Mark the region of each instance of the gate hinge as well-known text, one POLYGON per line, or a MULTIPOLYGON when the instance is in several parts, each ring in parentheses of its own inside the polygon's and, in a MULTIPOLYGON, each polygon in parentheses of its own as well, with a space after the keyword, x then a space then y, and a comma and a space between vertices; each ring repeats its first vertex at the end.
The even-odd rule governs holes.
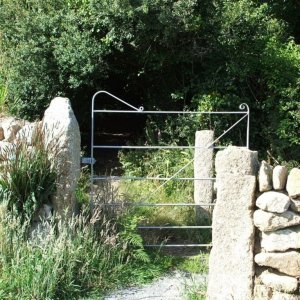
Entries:
POLYGON ((96 161, 96 159, 91 157, 82 157, 81 159, 81 163, 83 164, 87 164, 94 165, 96 161))

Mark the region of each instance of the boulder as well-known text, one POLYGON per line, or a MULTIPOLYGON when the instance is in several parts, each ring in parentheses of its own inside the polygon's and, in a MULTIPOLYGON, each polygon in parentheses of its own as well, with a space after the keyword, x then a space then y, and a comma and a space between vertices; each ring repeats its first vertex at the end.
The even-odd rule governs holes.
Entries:
POLYGON ((293 293, 297 291, 298 287, 298 282, 296 278, 284 275, 285 274, 277 273, 266 270, 260 275, 260 278, 263 284, 271 288, 276 291, 288 293, 293 293))
POLYGON ((300 215, 294 212, 290 211, 286 211, 280 214, 276 213, 267 212, 262 210, 256 210, 254 213, 253 217, 254 221, 254 225, 264 232, 273 231, 284 228, 293 226, 298 225, 300 224, 300 215))
POLYGON ((285 189, 286 184, 287 180, 288 172, 287 168, 284 166, 277 165, 274 169, 273 172, 273 188, 276 190, 281 190, 285 189))
POLYGON ((268 191, 272 189, 272 177, 273 169, 266 161, 262 161, 261 164, 259 171, 259 190, 260 192, 264 192, 268 191))
POLYGON ((266 285, 260 284, 255 284, 254 289, 254 300, 267 300, 271 299, 272 295, 272 289, 265 286, 266 285))
POLYGON ((26 125, 21 128, 16 135, 16 140, 18 141, 25 142, 29 145, 33 145, 34 141, 35 138, 38 133, 38 127, 39 123, 38 122, 34 122, 26 125))
POLYGON ((299 213, 300 211, 300 199, 291 199, 291 204, 290 206, 291 210, 292 210, 299 213))
POLYGON ((262 232, 261 245, 267 252, 279 251, 283 252, 289 249, 299 249, 300 247, 300 226, 296 226, 296 227, 284 229, 281 229, 274 232, 262 232))
POLYGON ((45 144, 50 152, 50 158, 53 162, 58 174, 57 187, 56 193, 53 199, 53 209, 56 214, 64 217, 65 215, 70 216, 76 212, 76 203, 75 192, 80 174, 80 133, 78 123, 72 109, 69 99, 58 97, 52 100, 49 107, 45 112, 42 125, 45 139, 45 144))
POLYGON ((293 168, 290 172, 288 176, 286 188, 290 197, 295 198, 298 196, 300 196, 300 169, 298 168, 293 168))
POLYGON ((1 119, 1 126, 3 130, 4 134, 4 140, 8 142, 12 142, 15 138, 18 131, 27 123, 26 121, 17 119, 13 117, 6 117, 8 118, 1 119))
POLYGON ((275 291, 272 296, 271 300, 300 300, 300 295, 289 294, 287 293, 283 293, 275 291))
POLYGON ((288 196, 282 193, 277 192, 273 191, 269 191, 264 193, 257 198, 256 202, 256 206, 263 210, 271 212, 281 213, 288 210, 288 209, 290 205, 290 200, 288 196))
POLYGON ((8 142, 2 141, 0 141, 0 152, 1 158, 6 159, 11 159, 15 157, 15 149, 14 151, 15 145, 13 144, 8 142))
POLYGON ((255 256, 255 261, 258 265, 263 266, 270 267, 274 269, 276 269, 282 273, 286 274, 291 276, 298 277, 300 276, 300 253, 296 251, 287 251, 289 252, 264 253, 260 253, 255 256))
POLYGON ((217 152, 215 165, 216 167, 217 175, 225 174, 246 175, 257 175, 258 170, 259 168, 258 155, 257 151, 252 151, 246 148, 233 146, 229 146, 229 147, 222 151, 217 152))

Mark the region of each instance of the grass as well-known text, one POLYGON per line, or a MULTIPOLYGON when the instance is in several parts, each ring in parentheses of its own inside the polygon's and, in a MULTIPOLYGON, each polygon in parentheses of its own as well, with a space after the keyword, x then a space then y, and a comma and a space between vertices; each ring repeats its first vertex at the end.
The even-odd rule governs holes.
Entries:
POLYGON ((1 85, 0 83, 0 116, 1 116, 5 114, 7 114, 6 99, 7 101, 7 86, 5 85, 1 85))
MULTIPOLYGON (((172 180, 168 182, 153 180, 132 181, 123 181, 119 186, 119 195, 114 198, 124 202, 165 203, 194 203, 194 185, 193 181, 176 181, 172 180)), ((150 151, 143 153, 139 153, 132 151, 119 153, 119 158, 123 168, 124 175, 129 176, 164 177, 170 177, 190 162, 193 156, 193 152, 189 150, 161 150, 157 151, 150 151)), ((138 207, 135 211, 136 215, 142 216, 141 225, 165 225, 169 226, 182 225, 211 225, 211 220, 206 219, 201 222, 196 220, 196 215, 195 208, 191 207, 175 206, 163 206, 159 207, 138 207)), ((154 230, 144 230, 141 233, 146 243, 173 243, 194 243, 209 244, 211 241, 211 229, 172 229, 154 230)), ((175 177, 193 177, 193 164, 191 164, 175 177)))
MULTIPOLYGON (((165 255, 161 252, 144 250, 143 243, 150 234, 141 236, 137 229, 138 224, 192 224, 191 212, 176 211, 176 218, 165 209, 159 209, 154 213, 145 208, 132 211, 124 208, 114 210, 104 206, 102 202, 115 201, 115 188, 109 185, 105 188, 101 188, 102 192, 92 213, 85 208, 89 198, 86 193, 88 189, 87 176, 81 177, 76 194, 82 209, 80 214, 69 219, 60 219, 54 215, 50 220, 43 220, 33 236, 32 233, 32 217, 41 205, 50 200, 55 188, 55 171, 51 166, 47 150, 42 147, 41 139, 35 138, 35 145, 29 146, 23 141, 1 154, 0 161, 1 172, 0 189, 1 193, 0 226, 0 299, 6 300, 19 299, 100 299, 107 291, 128 285, 137 285, 151 281, 171 269, 178 268, 185 271, 202 273, 207 271, 205 256, 201 255, 196 258, 188 260, 165 255)), ((176 183, 172 183, 159 192, 161 202, 175 202, 190 194, 190 187, 184 188, 176 183), (176 191, 185 190, 182 196, 176 191)), ((148 195, 155 186, 151 185, 142 188, 136 184, 129 187, 121 186, 120 191, 125 198, 148 195)), ((160 238, 169 239, 171 232, 167 232, 160 238)), ((154 197, 148 201, 155 201, 154 197)))
POLYGON ((120 220, 119 228, 111 221, 103 211, 97 211, 93 216, 83 213, 63 223, 61 220, 53 219, 45 224, 46 232, 41 232, 33 239, 28 239, 28 224, 22 223, 21 219, 6 211, 1 217, 0 222, 0 299, 77 299, 81 297, 100 297, 107 291, 125 285, 147 283, 173 266, 172 258, 159 255, 155 253, 147 254, 135 239, 134 232, 134 226, 120 220))
POLYGON ((50 153, 54 156, 58 155, 59 148, 54 146, 50 149, 44 145, 44 133, 42 128, 36 128, 32 134, 32 144, 28 143, 25 137, 15 140, 14 143, 0 150, 0 197, 7 199, 7 203, 10 209, 15 209, 22 217, 31 219, 41 205, 48 202, 55 190, 56 184, 56 172, 49 157, 50 153))

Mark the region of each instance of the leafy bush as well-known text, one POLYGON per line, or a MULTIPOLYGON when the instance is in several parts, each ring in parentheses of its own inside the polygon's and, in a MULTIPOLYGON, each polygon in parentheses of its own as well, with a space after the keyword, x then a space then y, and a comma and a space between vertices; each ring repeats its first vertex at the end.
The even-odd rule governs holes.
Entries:
MULTIPOLYGON (((31 219, 36 211, 40 208, 42 204, 48 202, 55 191, 56 181, 56 173, 50 160, 50 150, 44 145, 43 130, 39 127, 33 134, 32 138, 33 144, 29 145, 25 138, 19 139, 9 146, 5 146, 0 152, 0 197, 7 200, 9 209, 15 210, 21 215, 23 219, 31 219)), ((59 150, 57 147, 51 147, 51 155, 56 155, 59 150)))
POLYGON ((232 110, 245 101, 251 108, 251 147, 261 151, 270 150, 274 156, 287 160, 294 159, 299 160, 299 134, 299 46, 290 35, 292 31, 299 42, 297 2, 231 0, 227 1, 171 0, 107 1, 82 1, 48 0, 42 1, 3 0, 0 6, 1 64, 0 73, 8 87, 8 102, 10 110, 20 115, 32 118, 40 114, 53 96, 63 94, 73 100, 73 106, 79 111, 82 124, 89 111, 89 105, 84 112, 85 103, 90 103, 91 96, 96 90, 107 89, 127 99, 133 99, 133 104, 139 105, 143 103, 146 108, 172 109, 197 108, 207 104, 214 110, 232 110))

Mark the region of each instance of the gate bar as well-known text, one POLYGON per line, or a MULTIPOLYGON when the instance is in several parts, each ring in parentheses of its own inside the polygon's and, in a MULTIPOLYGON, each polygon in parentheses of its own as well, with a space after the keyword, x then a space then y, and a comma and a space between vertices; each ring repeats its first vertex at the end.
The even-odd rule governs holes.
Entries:
MULTIPOLYGON (((205 149, 208 147, 196 146, 168 146, 170 145, 162 146, 135 146, 117 145, 94 145, 93 148, 96 149, 205 149)), ((228 147, 226 146, 219 146, 215 147, 209 147, 212 149, 225 149, 228 147)))
POLYGON ((163 245, 159 244, 150 244, 148 245, 144 245, 144 247, 160 247, 158 248, 165 247, 212 247, 212 244, 167 244, 163 245))
POLYGON ((216 114, 248 114, 248 112, 246 111, 218 111, 214 112, 206 111, 199 112, 201 111, 155 111, 135 110, 107 110, 103 109, 105 110, 93 110, 93 112, 98 113, 129 113, 148 114, 207 114, 211 115, 216 114))
POLYGON ((124 206, 128 205, 137 206, 147 206, 151 207, 151 206, 155 207, 164 206, 214 206, 217 204, 213 203, 201 203, 197 204, 193 203, 138 203, 130 202, 128 203, 106 203, 103 205, 108 206, 120 206, 124 205, 124 206))
POLYGON ((130 176, 106 176, 102 175, 104 176, 96 176, 92 178, 95 180, 109 180, 113 181, 124 180, 156 180, 160 181, 171 180, 204 180, 215 181, 216 179, 217 178, 213 178, 207 177, 209 178, 204 178, 182 177, 184 178, 178 177, 175 178, 171 177, 148 177, 130 176))
POLYGON ((184 225, 180 226, 137 226, 138 229, 212 229, 212 226, 187 226, 184 225))

